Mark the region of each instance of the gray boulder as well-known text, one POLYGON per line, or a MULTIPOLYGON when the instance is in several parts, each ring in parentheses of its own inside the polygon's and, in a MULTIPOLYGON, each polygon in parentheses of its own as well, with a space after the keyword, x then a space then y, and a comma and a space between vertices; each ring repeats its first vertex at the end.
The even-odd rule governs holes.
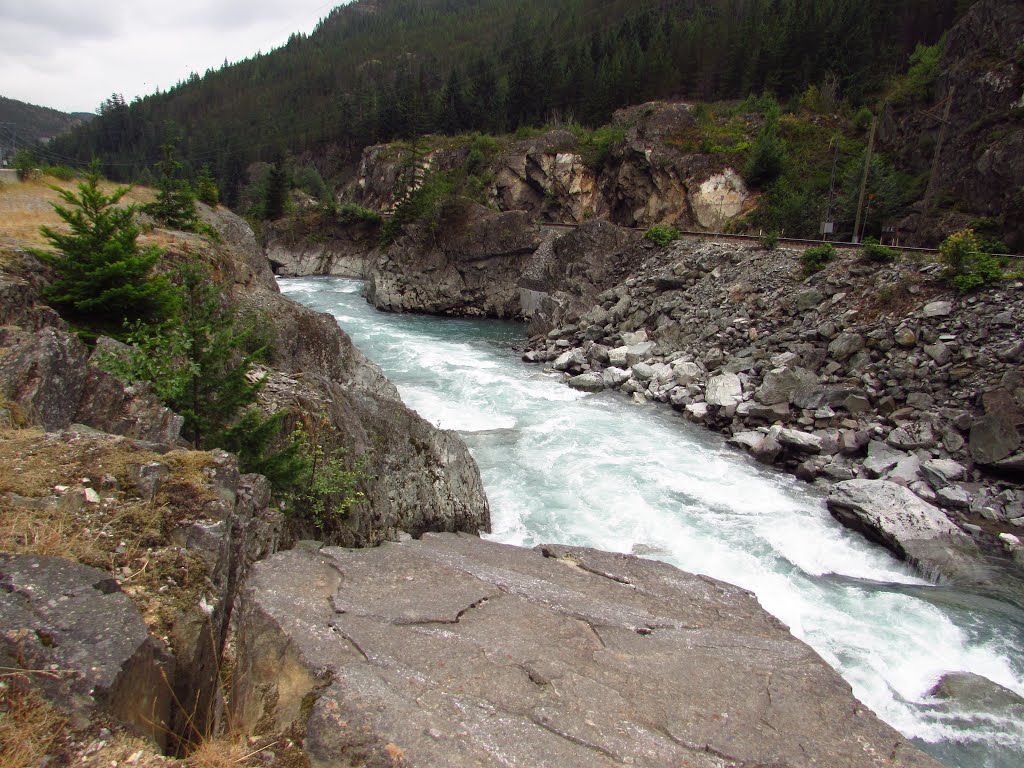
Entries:
POLYGON ((962 583, 977 583, 990 577, 975 556, 976 550, 970 538, 958 528, 936 507, 920 499, 908 489, 888 481, 855 479, 834 484, 827 500, 828 511, 842 524, 861 533, 867 538, 882 545, 932 579, 949 578, 962 583))
POLYGON ((588 373, 570 378, 567 383, 571 388, 586 392, 596 393, 604 390, 606 386, 601 373, 588 373))
POLYGON ((759 402, 766 405, 772 405, 780 403, 789 403, 794 392, 805 386, 813 386, 817 384, 818 378, 814 373, 802 368, 779 367, 771 370, 765 374, 762 384, 755 393, 755 399, 759 402))
POLYGON ((726 373, 709 379, 705 393, 705 400, 708 405, 724 407, 736 406, 742 399, 743 390, 740 378, 735 373, 726 373))
POLYGON ((993 464, 1014 454, 1021 445, 1022 440, 1015 424, 1003 413, 989 413, 974 423, 971 428, 968 445, 973 458, 978 464, 987 465, 993 464))
POLYGON ((587 363, 586 357, 581 348, 575 348, 564 353, 557 358, 553 364, 555 370, 566 372, 575 372, 581 370, 587 363))
POLYGON ((688 575, 664 563, 576 548, 548 545, 529 550, 454 535, 427 535, 421 540, 363 550, 290 551, 260 563, 245 588, 240 610, 234 722, 244 732, 281 730, 295 723, 306 726, 304 747, 312 768, 343 765, 464 766, 675 766, 776 765, 841 768, 880 765, 896 750, 904 768, 939 767, 857 702, 846 683, 813 652, 764 611, 749 592, 705 577, 688 575))

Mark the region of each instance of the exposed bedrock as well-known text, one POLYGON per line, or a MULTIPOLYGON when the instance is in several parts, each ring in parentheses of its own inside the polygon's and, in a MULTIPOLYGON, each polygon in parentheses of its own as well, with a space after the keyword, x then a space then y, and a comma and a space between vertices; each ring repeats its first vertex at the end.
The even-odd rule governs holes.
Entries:
POLYGON ((311 765, 493 766, 515 764, 542 766, 675 766, 776 765, 803 766, 937 766, 857 702, 842 679, 743 590, 657 562, 577 548, 546 545, 529 551, 461 535, 444 534, 368 550, 298 550, 279 554, 257 566, 241 600, 235 723, 247 733, 280 729, 307 719, 305 746, 311 765))

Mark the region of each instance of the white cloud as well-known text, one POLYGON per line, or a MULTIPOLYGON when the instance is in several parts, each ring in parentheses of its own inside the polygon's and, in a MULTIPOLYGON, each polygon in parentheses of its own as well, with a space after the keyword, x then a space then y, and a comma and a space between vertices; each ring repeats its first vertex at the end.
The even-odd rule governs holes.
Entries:
POLYGON ((307 32, 338 3, 319 0, 140 0, 133 2, 112 2, 108 0, 0 0, 0 95, 67 111, 92 111, 112 93, 122 93, 127 100, 171 87, 192 73, 220 67, 224 60, 236 61, 283 44, 292 32, 307 32))

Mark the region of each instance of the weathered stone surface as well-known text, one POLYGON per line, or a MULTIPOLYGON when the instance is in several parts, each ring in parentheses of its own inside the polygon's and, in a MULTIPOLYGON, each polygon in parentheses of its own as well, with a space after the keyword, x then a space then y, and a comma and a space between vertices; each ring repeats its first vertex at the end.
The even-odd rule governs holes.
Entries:
POLYGON ((600 373, 588 373, 570 378, 567 383, 571 388, 592 393, 603 391, 606 387, 603 377, 600 373))
POLYGON ((587 362, 586 357, 581 349, 575 348, 565 352, 555 360, 552 367, 556 370, 565 372, 568 371, 579 371, 587 362))
POLYGON ((989 413, 980 419, 971 427, 969 439, 969 448, 972 456, 977 463, 985 465, 995 463, 1013 454, 1022 445, 1022 439, 1016 427, 1003 413, 989 413))
POLYGON ((777 427, 773 427, 770 433, 782 446, 803 453, 812 453, 816 454, 822 452, 822 437, 793 429, 777 427))
POLYGON ((867 457, 863 463, 864 468, 871 478, 881 477, 894 468, 902 459, 906 458, 907 454, 897 450, 880 441, 869 441, 867 457))
POLYGON ((892 431, 887 439, 888 444, 898 449, 907 451, 922 448, 929 448, 937 445, 937 438, 930 423, 926 421, 919 421, 910 423, 892 431))
POLYGON ((497 213, 477 204, 468 203, 447 209, 436 231, 425 228, 409 231, 369 266, 366 297, 376 308, 391 311, 421 311, 435 314, 476 315, 510 318, 522 317, 518 282, 530 258, 540 243, 537 230, 524 210, 497 213))
POLYGON ((802 368, 779 367, 768 371, 765 375, 762 384, 755 393, 755 398, 760 402, 767 405, 790 402, 794 392, 805 386, 813 386, 817 384, 818 378, 814 373, 802 368))
POLYGON ((829 511, 841 523, 889 549, 900 558, 908 561, 929 578, 946 577, 962 583, 976 583, 985 579, 983 567, 971 558, 975 548, 969 537, 949 521, 940 509, 923 501, 906 488, 883 480, 850 480, 834 484, 827 501, 829 511))
POLYGON ((742 383, 737 374, 727 373, 709 378, 705 393, 705 400, 708 405, 727 407, 737 405, 742 399, 742 383))
POLYGON ((105 712, 164 745, 170 732, 171 691, 166 680, 173 679, 173 661, 166 647, 152 638, 132 601, 106 572, 59 558, 0 554, 0 665, 38 670, 56 670, 55 674, 38 674, 32 681, 82 726, 96 711, 105 712))
POLYGON ((778 765, 846 768, 887 765, 894 751, 903 767, 938 767, 860 705, 836 673, 760 608, 751 594, 705 577, 687 575, 664 563, 555 545, 526 551, 465 536, 429 535, 420 540, 357 551, 286 552, 258 565, 241 601, 235 723, 245 733, 260 723, 277 730, 309 714, 305 747, 313 768, 344 764, 431 766, 557 765, 562 766, 671 766, 778 765))

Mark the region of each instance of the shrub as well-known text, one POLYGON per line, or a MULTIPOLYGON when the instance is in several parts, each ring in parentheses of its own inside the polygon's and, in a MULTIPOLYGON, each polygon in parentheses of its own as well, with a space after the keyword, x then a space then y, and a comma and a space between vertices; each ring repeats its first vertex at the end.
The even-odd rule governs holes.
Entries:
POLYGON ((877 239, 870 237, 864 239, 861 254, 864 259, 879 264, 893 261, 897 258, 898 254, 894 249, 881 245, 877 239))
POLYGON ((760 243, 763 248, 768 251, 772 251, 777 248, 779 241, 779 237, 777 233, 773 232, 766 232, 760 239, 760 243))
POLYGON ((982 244, 972 229, 965 229, 949 236, 940 246, 940 258, 947 266, 946 277, 950 285, 962 293, 968 292, 974 289, 1003 278, 1004 274, 997 256, 984 251, 982 244))
POLYGON ((778 135, 775 125, 769 122, 764 127, 760 133, 752 149, 744 170, 744 177, 751 185, 760 187, 769 184, 780 176, 785 168, 786 150, 784 143, 778 135))
POLYGON ((821 245, 807 248, 801 256, 801 264, 803 269, 803 273, 808 276, 822 270, 828 262, 832 261, 836 257, 837 253, 836 249, 829 242, 821 245))
POLYGON ((216 208, 219 203, 219 192, 217 184, 213 177, 208 164, 204 164, 201 169, 195 184, 197 198, 202 202, 212 207, 216 208))
POLYGON ((382 221, 382 217, 379 212, 365 208, 354 203, 348 202, 341 205, 338 211, 338 218, 340 222, 347 225, 363 222, 374 224, 378 224, 382 221))
POLYGON ((660 247, 664 247, 681 237, 679 231, 673 227, 665 225, 654 225, 645 232, 645 238, 660 247))

